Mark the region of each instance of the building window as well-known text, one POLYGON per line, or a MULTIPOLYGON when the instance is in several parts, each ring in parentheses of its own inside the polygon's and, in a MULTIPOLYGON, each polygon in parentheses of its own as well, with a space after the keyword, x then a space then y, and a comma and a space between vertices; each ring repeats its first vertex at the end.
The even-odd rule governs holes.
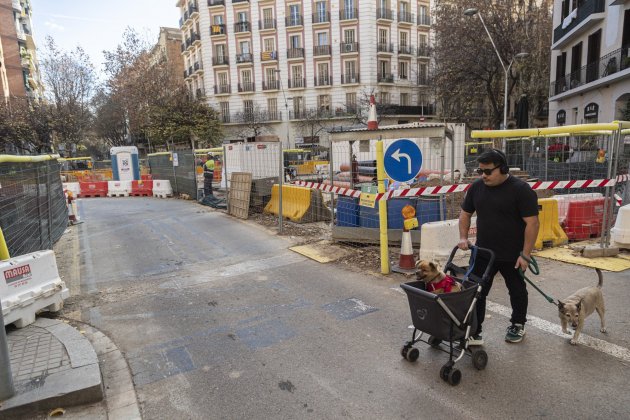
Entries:
POLYGON ((318 98, 318 110, 321 115, 327 115, 330 111, 330 95, 319 95, 318 98))
POLYGON ((355 113, 357 109, 357 98, 356 93, 346 93, 346 108, 347 112, 351 113, 355 113))
POLYGON ((321 32, 317 33, 317 40, 318 44, 316 45, 322 46, 329 45, 328 42, 328 33, 326 32, 321 32))
POLYGON ((263 41, 263 47, 265 52, 271 52, 275 51, 275 38, 271 37, 269 38, 264 38, 263 41))
POLYGON ((277 103, 277 98, 269 98, 267 99, 267 103, 268 119, 271 120, 279 120, 278 116, 277 103))
POLYGON ((388 76, 389 74, 389 62, 385 60, 379 60, 378 64, 379 74, 381 76, 388 76))
POLYGON ((427 84, 427 64, 425 63, 419 63, 418 66, 418 84, 425 85, 427 84))
POLYGON ((388 44, 388 33, 387 29, 379 29, 379 44, 388 44))
POLYGON ((408 44, 408 33, 406 32, 400 32, 399 35, 399 45, 402 47, 406 47, 408 44))
POLYGON ((386 105, 390 104, 390 96, 389 92, 381 92, 379 96, 380 96, 380 102, 382 105, 386 105))
POLYGON ((293 98, 293 113, 294 113, 293 117, 296 118, 301 118, 303 117, 304 109, 304 97, 299 97, 299 96, 293 98))
POLYGON ((318 63, 317 65, 317 69, 318 85, 320 86, 325 85, 329 85, 329 63, 325 62, 326 63, 318 63))
POLYGON ((409 94, 407 93, 400 93, 400 105, 403 106, 408 106, 409 104, 409 94))
POLYGON ((265 72, 266 74, 266 80, 270 88, 274 88, 277 83, 276 74, 276 69, 272 68, 266 68, 265 72))
POLYGON ((220 108, 221 112, 222 122, 230 122, 229 102, 220 102, 220 108))
POLYGON ((265 8, 262 10, 263 14, 263 18, 265 22, 269 22, 273 20, 273 8, 265 8))
POLYGON ((409 65, 407 62, 401 61, 398 65, 398 75, 400 79, 407 80, 408 78, 408 73, 409 65))
POLYGON ((355 60, 351 60, 349 61, 345 61, 344 66, 345 83, 356 83, 357 81, 357 77, 356 62, 355 60))
POLYGON ((347 43, 354 43, 356 38, 355 37, 355 29, 344 29, 344 42, 347 43))
POLYGON ((224 22, 223 15, 221 14, 217 14, 219 15, 213 15, 213 24, 216 25, 222 25, 224 22))
POLYGON ((254 110, 254 105, 253 100, 244 100, 243 103, 243 107, 244 113, 246 117, 250 117, 253 116, 254 110))
POLYGON ((289 39, 290 48, 301 48, 301 36, 299 35, 291 35, 289 39))

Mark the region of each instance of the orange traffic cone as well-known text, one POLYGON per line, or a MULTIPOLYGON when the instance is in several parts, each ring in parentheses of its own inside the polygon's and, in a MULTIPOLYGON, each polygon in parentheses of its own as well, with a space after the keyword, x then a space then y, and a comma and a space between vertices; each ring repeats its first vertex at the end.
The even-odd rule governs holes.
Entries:
POLYGON ((68 207, 69 221, 71 225, 73 225, 81 223, 78 218, 77 215, 77 210, 76 203, 74 199, 72 191, 68 191, 67 194, 68 200, 67 198, 68 207))
POLYGON ((370 98, 369 114, 368 116, 367 129, 370 130, 374 130, 378 129, 378 123, 376 110, 375 99, 374 95, 371 95, 370 98))
POLYGON ((402 213, 404 220, 404 224, 401 242, 401 251, 398 265, 392 266, 392 271, 407 274, 414 274, 416 271, 414 254, 412 240, 410 230, 418 226, 415 209, 413 206, 407 205, 402 209, 402 213))

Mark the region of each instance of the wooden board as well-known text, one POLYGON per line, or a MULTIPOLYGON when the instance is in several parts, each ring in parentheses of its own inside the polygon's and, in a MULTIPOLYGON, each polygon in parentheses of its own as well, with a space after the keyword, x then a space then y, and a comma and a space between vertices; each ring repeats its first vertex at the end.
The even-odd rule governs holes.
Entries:
POLYGON ((252 181, 252 174, 247 172, 233 172, 231 175, 230 187, 228 199, 228 214, 229 214, 242 219, 248 219, 250 196, 252 181))

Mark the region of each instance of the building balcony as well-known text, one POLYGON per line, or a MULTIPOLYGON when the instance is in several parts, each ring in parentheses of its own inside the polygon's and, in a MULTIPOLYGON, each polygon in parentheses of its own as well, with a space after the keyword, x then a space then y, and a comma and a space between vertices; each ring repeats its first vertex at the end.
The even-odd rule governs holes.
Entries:
POLYGON ((407 45, 399 45, 398 48, 398 54, 401 55, 414 55, 415 49, 414 51, 414 47, 407 45))
POLYGON ((182 16, 179 20, 179 26, 181 29, 184 24, 184 21, 182 16))
POLYGON ((417 78, 417 85, 422 86, 429 86, 431 82, 430 78, 426 75, 418 75, 417 78))
POLYGON ((329 45, 318 45, 313 47, 313 55, 316 56, 331 55, 331 46, 329 45))
POLYGON ((188 67, 188 77, 192 76, 193 72, 193 67, 192 65, 188 67))
POLYGON ((626 70, 630 68, 630 44, 607 54, 599 59, 599 60, 582 67, 579 69, 552 82, 550 86, 550 96, 558 95, 567 92, 596 81, 626 70))
POLYGON ((201 39, 199 34, 194 32, 191 35, 192 46, 193 45, 198 45, 201 43, 201 39))
POLYGON ((217 36, 226 35, 226 28, 225 24, 216 24, 210 26, 210 36, 217 36))
POLYGON ((417 48, 417 56, 420 57, 430 57, 430 49, 428 45, 419 45, 417 48))
POLYGON ((187 51, 186 50, 186 46, 185 42, 182 42, 181 45, 181 52, 187 51))
POLYGON ((431 25, 431 21, 430 16, 426 15, 418 15, 417 19, 417 23, 418 25, 429 26, 431 25))
POLYGON ((360 83, 360 77, 359 73, 347 73, 341 75, 341 84, 355 84, 360 83))
POLYGON ((330 23, 330 12, 318 12, 313 14, 312 15, 312 22, 313 24, 317 24, 330 23))
POLYGON ((379 8, 378 10, 377 8, 377 19, 387 20, 392 21, 394 20, 394 14, 392 10, 390 9, 383 8, 379 8))
POLYGON ((398 15, 398 20, 399 24, 411 24, 415 23, 415 16, 413 13, 405 12, 399 12, 398 15))
POLYGON ((554 44, 558 42, 566 35, 577 27, 595 13, 603 13, 605 10, 605 0, 582 0, 574 11, 575 14, 570 13, 554 30, 553 37, 553 42, 554 44))
POLYGON ((355 53, 359 52, 359 43, 357 42, 343 42, 341 43, 340 44, 340 51, 342 54, 347 53, 355 53))
POLYGON ((401 105, 392 105, 391 104, 384 106, 381 110, 382 115, 413 115, 417 116, 430 115, 435 115, 435 109, 434 105, 413 106, 401 105))
POLYGON ((261 61, 276 61, 278 60, 278 56, 277 51, 264 51, 262 52, 261 53, 261 61))
POLYGON ((380 83, 393 83, 394 81, 394 75, 390 73, 386 73, 380 74, 380 72, 377 76, 377 82, 380 83))
POLYGON ((193 69, 195 73, 198 73, 203 72, 203 65, 201 63, 197 62, 195 62, 193 66, 193 69))
POLYGON ((225 0, 208 0, 207 3, 208 7, 221 6, 225 6, 225 0))
POLYGON ((288 88, 291 89, 305 88, 306 86, 306 79, 304 78, 289 78, 288 81, 288 88))
POLYGON ((244 63, 252 63, 253 61, 253 54, 249 53, 242 53, 236 55, 236 60, 237 64, 244 63))
POLYGON ((238 91, 239 93, 248 92, 254 92, 255 90, 255 83, 251 82, 244 82, 238 84, 238 91))
POLYGON ((214 66, 229 65, 229 57, 227 56, 213 56, 212 60, 214 66))
POLYGON ((191 3, 188 8, 189 17, 192 18, 198 15, 198 8, 196 4, 191 3))
POLYGON ((229 84, 225 84, 223 85, 214 85, 214 94, 217 95, 231 94, 231 87, 229 84))
POLYGON ((302 58, 304 57, 304 48, 289 48, 287 51, 287 58, 289 59, 302 58))
POLYGON ((318 76, 314 77, 314 86, 318 87, 325 86, 332 86, 332 77, 328 75, 324 75, 326 76, 318 76))
POLYGON ((234 24, 234 32, 236 33, 251 32, 251 26, 250 22, 246 21, 242 22, 238 22, 234 24))
POLYGON ((232 2, 233 4, 238 3, 249 3, 249 0, 232 0, 232 2))
POLYGON ((380 43, 378 44, 377 45, 377 51, 379 52, 390 53, 394 53, 393 44, 389 43, 380 43))
POLYGON ((278 80, 273 80, 269 81, 263 81, 262 89, 263 91, 276 90, 280 90, 280 81, 278 80))
POLYGON ((203 89, 196 89, 196 94, 195 96, 197 99, 201 99, 205 98, 205 90, 203 89))
POLYGON ((358 19, 358 9, 354 8, 349 8, 351 9, 341 9, 339 12, 339 16, 340 20, 353 20, 358 19))
POLYGON ((186 68, 183 72, 183 75, 184 79, 188 77, 188 72, 186 68))
POLYGON ((269 30, 276 29, 277 25, 276 19, 262 19, 264 20, 259 20, 259 30, 269 30))
POLYGON ((303 24, 303 16, 301 15, 293 15, 295 16, 290 16, 285 18, 285 26, 287 27, 291 27, 302 26, 303 24))
POLYGON ((302 120, 306 118, 306 112, 303 110, 292 110, 294 111, 289 111, 289 119, 292 120, 302 120))

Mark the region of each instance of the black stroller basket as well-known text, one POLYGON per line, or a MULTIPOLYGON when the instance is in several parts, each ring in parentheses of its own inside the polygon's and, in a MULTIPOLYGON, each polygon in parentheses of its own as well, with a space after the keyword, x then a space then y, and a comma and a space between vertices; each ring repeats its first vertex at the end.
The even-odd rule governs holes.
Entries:
MULTIPOLYGON (((458 267, 452 262, 458 248, 453 248, 445 267, 445 272, 449 274, 462 285, 462 291, 442 294, 434 294, 424 290, 425 283, 421 281, 410 282, 401 285, 408 298, 414 330, 413 339, 403 347, 402 354, 407 360, 415 361, 413 354, 418 354, 412 346, 422 338, 422 334, 429 334, 430 338, 426 342, 432 346, 438 348, 441 342, 449 343, 450 355, 447 371, 453 371, 452 366, 462 357, 465 352, 471 352, 468 348, 468 341, 471 334, 475 332, 477 328, 476 303, 483 284, 488 281, 495 257, 492 250, 471 246, 471 255, 468 267, 458 267), (488 263, 482 276, 480 277, 472 273, 473 267, 479 255, 488 263), (454 343, 458 344, 463 353, 453 363, 453 347, 454 343), (417 332, 421 333, 418 337, 417 332)), ((455 385, 460 382, 458 378, 453 379, 454 383, 441 372, 441 377, 455 385)), ((487 356, 483 350, 478 350, 485 356, 484 368, 487 361, 487 356)), ((456 376, 461 375, 455 368, 456 376)), ((473 364, 478 368, 473 357, 473 364)))

